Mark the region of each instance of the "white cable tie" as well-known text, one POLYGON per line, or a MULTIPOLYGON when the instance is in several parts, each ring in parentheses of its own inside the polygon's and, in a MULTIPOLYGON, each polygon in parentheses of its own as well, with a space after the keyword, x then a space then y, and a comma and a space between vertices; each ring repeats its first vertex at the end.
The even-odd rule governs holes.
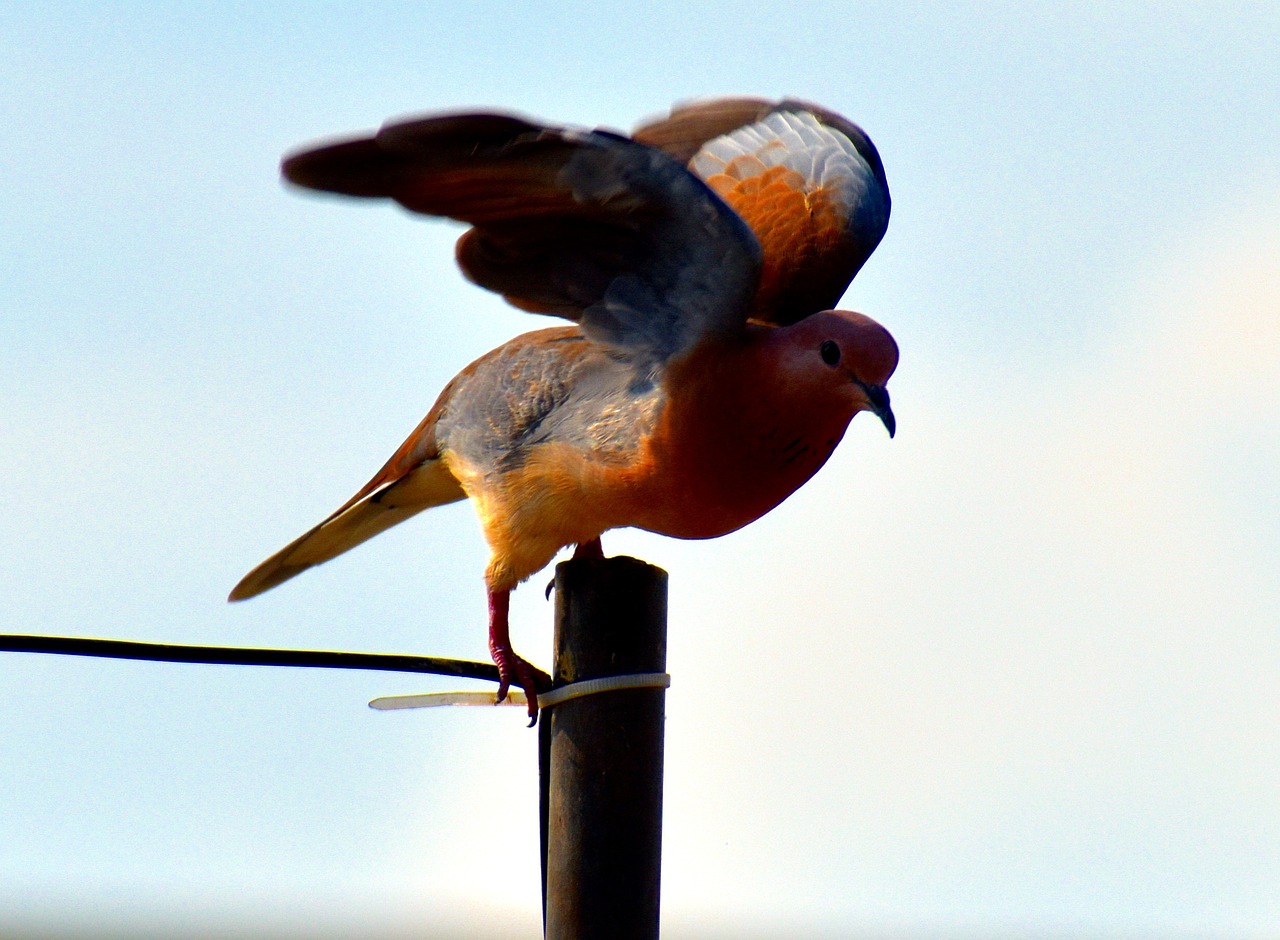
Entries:
MULTIPOLYGON (((444 692, 380 697, 369 702, 369 707, 379 710, 399 710, 457 705, 476 706, 510 705, 527 706, 527 697, 524 692, 513 689, 502 703, 496 702, 496 692, 444 692)), ((641 673, 598 678, 572 683, 538 695, 538 706, 543 709, 574 699, 597 693, 627 689, 668 688, 672 682, 668 673, 641 673)))
POLYGON ((596 693, 627 689, 660 688, 669 688, 672 681, 668 673, 640 673, 605 677, 575 682, 538 695, 539 708, 548 708, 567 701, 596 693))
POLYGON ((378 710, 396 710, 461 705, 477 706, 482 705, 527 705, 527 699, 524 693, 518 690, 511 690, 505 700, 500 703, 496 701, 496 692, 464 691, 387 696, 376 698, 368 703, 371 708, 378 710))

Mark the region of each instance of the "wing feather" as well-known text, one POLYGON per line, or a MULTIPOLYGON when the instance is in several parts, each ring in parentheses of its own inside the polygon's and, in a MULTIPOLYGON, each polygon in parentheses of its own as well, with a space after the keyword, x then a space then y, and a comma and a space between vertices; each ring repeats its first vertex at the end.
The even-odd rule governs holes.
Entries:
POLYGON ((633 138, 659 148, 688 163, 749 225, 763 248, 762 273, 751 314, 754 319, 777 324, 793 323, 814 312, 835 306, 851 281, 880 242, 887 228, 891 202, 883 167, 875 146, 859 126, 824 108, 794 99, 774 102, 756 98, 733 98, 694 102, 676 107, 667 117, 648 122, 636 130, 633 138))
POLYGON ((658 365, 708 337, 732 335, 742 331, 760 274, 760 248, 748 226, 703 181, 666 153, 614 133, 547 126, 502 114, 461 114, 391 123, 370 137, 309 149, 284 160, 283 175, 297 185, 349 195, 391 198, 412 211, 457 219, 473 226, 458 242, 458 260, 467 276, 524 309, 579 320, 586 334, 649 366, 658 365))

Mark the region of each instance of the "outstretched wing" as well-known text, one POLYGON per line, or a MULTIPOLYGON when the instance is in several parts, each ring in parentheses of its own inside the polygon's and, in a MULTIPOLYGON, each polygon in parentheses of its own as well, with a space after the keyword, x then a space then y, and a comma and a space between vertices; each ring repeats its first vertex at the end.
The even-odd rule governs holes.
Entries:
POLYGON ((467 276, 524 309, 579 320, 585 333, 644 364, 660 364, 711 335, 730 335, 743 329, 759 277, 760 248, 748 226, 702 180, 665 152, 612 133, 547 126, 502 114, 455 114, 388 124, 372 136, 306 150, 284 160, 283 175, 297 185, 348 195, 391 198, 412 211, 456 219, 474 226, 458 241, 457 258, 467 276))
POLYGON ((775 102, 754 98, 727 98, 692 103, 675 108, 668 117, 647 123, 635 131, 634 139, 669 152, 701 177, 750 225, 763 249, 763 269, 751 316, 762 321, 785 325, 836 305, 849 283, 885 235, 890 212, 890 196, 882 164, 873 143, 857 125, 823 108, 795 100, 775 102))

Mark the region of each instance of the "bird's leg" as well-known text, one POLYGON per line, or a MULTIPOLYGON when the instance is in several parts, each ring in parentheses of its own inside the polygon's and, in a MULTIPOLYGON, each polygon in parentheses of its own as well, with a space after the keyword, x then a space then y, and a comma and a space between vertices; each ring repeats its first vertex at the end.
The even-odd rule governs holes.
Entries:
POLYGON ((530 727, 536 722, 538 710, 537 699, 538 689, 550 689, 551 681, 549 676, 518 655, 512 647, 509 634, 509 614, 510 590, 488 592, 489 614, 489 644, 491 656, 499 671, 500 682, 497 697, 498 702, 504 701, 513 682, 523 688, 527 696, 530 727))
MULTIPOLYGON (((600 537, 599 536, 586 542, 576 543, 572 559, 582 558, 603 559, 604 555, 600 537)), ((555 585, 554 577, 548 583, 544 591, 544 598, 549 600, 555 585)))

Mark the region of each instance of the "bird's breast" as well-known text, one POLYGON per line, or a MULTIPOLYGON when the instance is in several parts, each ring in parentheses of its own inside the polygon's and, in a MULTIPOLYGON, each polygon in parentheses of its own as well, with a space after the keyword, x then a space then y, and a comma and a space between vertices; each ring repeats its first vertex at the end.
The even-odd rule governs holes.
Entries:
POLYGON ((744 380, 725 370, 713 370, 674 392, 645 450, 640 483, 633 489, 641 498, 632 508, 633 519, 626 524, 680 538, 711 538, 729 533, 751 522, 777 506, 815 474, 832 454, 847 428, 851 415, 808 400, 794 399, 758 376, 747 375, 744 380))

